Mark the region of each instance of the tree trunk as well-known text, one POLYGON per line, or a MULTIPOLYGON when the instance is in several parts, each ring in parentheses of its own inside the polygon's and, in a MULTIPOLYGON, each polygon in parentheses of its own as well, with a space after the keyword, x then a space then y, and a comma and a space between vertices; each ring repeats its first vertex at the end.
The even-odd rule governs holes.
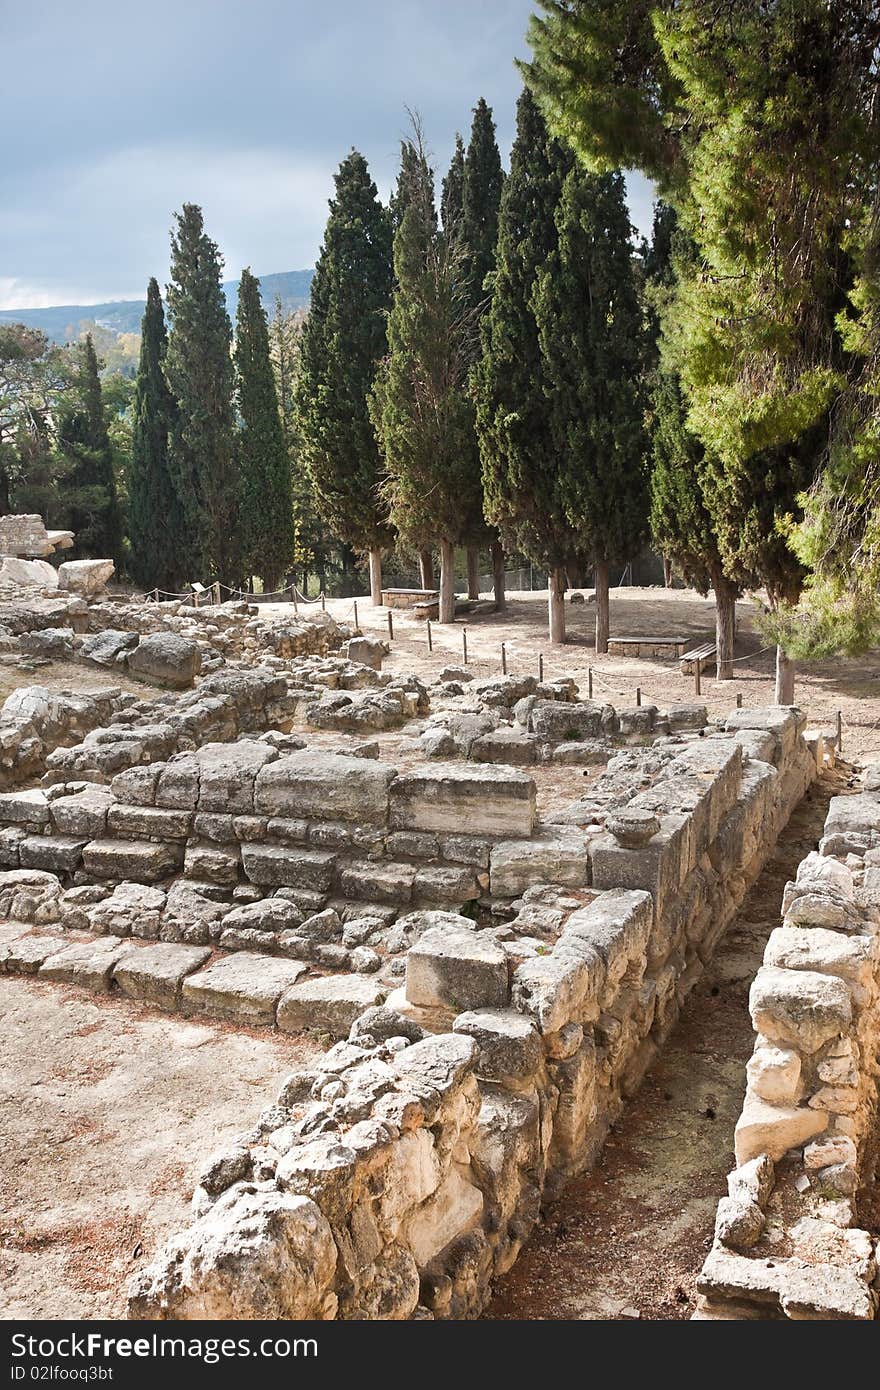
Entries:
POLYGON ((493 576, 493 584, 496 607, 498 611, 504 610, 506 606, 504 550, 500 539, 492 542, 491 553, 493 576))
POLYGON ((467 573, 468 599, 478 599, 480 595, 479 578, 479 550, 475 547, 467 547, 467 573))
POLYGON ((713 589, 715 597, 716 617, 716 675, 718 680, 730 680, 734 678, 735 614, 736 588, 720 574, 713 576, 713 589))
POLYGON ((382 565, 381 550, 372 548, 369 553, 369 564, 371 599, 373 606, 382 606, 382 565))
POLYGON ((549 634, 551 644, 564 644, 566 639, 565 597, 566 587, 566 574, 564 568, 555 568, 550 571, 548 587, 549 634))
POLYGON ((663 561, 664 587, 671 588, 673 583, 673 569, 672 562, 669 558, 664 556, 663 561))
POLYGON ((595 648, 596 654, 607 654, 610 628, 609 607, 609 565, 607 561, 596 561, 594 579, 595 587, 596 618, 595 629, 595 648))
POLYGON ((428 549, 424 549, 419 552, 420 583, 423 590, 433 590, 435 587, 435 580, 433 558, 432 552, 428 549))
POLYGON ((586 578, 585 567, 580 563, 569 563, 566 567, 566 571, 569 588, 574 588, 579 589, 586 586, 586 578))
POLYGON ((792 659, 787 656, 781 647, 777 646, 776 657, 776 672, 775 705, 789 706, 794 704, 795 680, 795 665, 792 659))
POLYGON ((440 574, 439 623, 454 623, 455 617, 454 548, 451 541, 443 539, 440 543, 440 574))

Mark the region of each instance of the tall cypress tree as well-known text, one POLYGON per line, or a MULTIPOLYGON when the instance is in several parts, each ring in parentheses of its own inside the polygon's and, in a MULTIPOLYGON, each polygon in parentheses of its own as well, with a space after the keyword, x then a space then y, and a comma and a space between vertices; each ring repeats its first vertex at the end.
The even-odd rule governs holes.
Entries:
POLYGON ((217 245, 205 234, 202 211, 196 204, 184 204, 172 236, 171 279, 166 292, 171 321, 166 361, 168 383, 177 404, 171 431, 172 477, 182 512, 181 540, 186 577, 235 584, 241 576, 237 545, 238 474, 234 441, 233 370, 231 354, 232 331, 222 287, 222 260, 217 245))
POLYGON ((443 232, 447 238, 461 235, 464 209, 465 147, 461 135, 456 133, 455 147, 448 171, 442 183, 441 202, 440 209, 443 232))
POLYGON ((267 317, 261 301, 259 280, 247 269, 243 270, 239 286, 234 356, 238 413, 238 446, 240 487, 239 512, 240 540, 245 576, 260 575, 267 591, 275 588, 295 559, 290 469, 283 432, 269 348, 267 317))
POLYGON ((59 446, 67 467, 64 490, 69 528, 75 532, 76 556, 112 559, 119 565, 121 555, 121 525, 113 463, 113 453, 106 420, 98 362, 91 334, 87 335, 79 350, 73 399, 60 411, 59 446))
POLYGON ((500 208, 497 260, 489 309, 482 322, 483 355, 474 373, 485 510, 488 521, 499 528, 505 544, 550 570, 550 625, 552 641, 565 641, 564 600, 565 566, 582 558, 577 537, 566 517, 561 460, 552 434, 548 375, 540 347, 534 303, 539 275, 557 244, 556 207, 573 160, 567 148, 550 137, 532 94, 526 89, 517 104, 517 131, 500 208))
POLYGON ((594 564, 596 593, 596 652, 608 652, 608 596, 610 563, 624 563, 636 556, 647 537, 648 498, 642 381, 645 345, 642 311, 637 286, 623 179, 620 174, 590 175, 577 163, 567 175, 556 213, 558 242, 539 276, 535 305, 541 350, 549 384, 553 438, 560 455, 561 489, 567 518, 594 564))
POLYGON ((404 540, 418 550, 437 537, 441 555, 440 622, 454 622, 454 548, 472 511, 477 481, 469 464, 467 446, 473 411, 466 391, 471 363, 473 326, 466 299, 458 245, 438 235, 433 176, 421 147, 415 147, 413 166, 421 170, 418 183, 409 199, 394 241, 395 292, 388 322, 388 355, 376 380, 371 405, 372 417, 384 454, 386 477, 383 487, 392 522, 404 540))
POLYGON ((142 324, 140 352, 134 399, 132 449, 128 475, 128 530, 130 545, 130 569, 134 580, 148 590, 155 587, 172 592, 177 591, 184 578, 182 544, 177 532, 182 516, 172 479, 169 456, 169 439, 174 413, 174 404, 165 376, 167 337, 163 306, 157 280, 150 278, 142 324))
POLYGON ((318 509, 332 532, 359 551, 369 553, 372 600, 381 605, 381 551, 393 541, 386 509, 379 495, 381 460, 366 401, 386 349, 386 314, 391 300, 392 274, 390 222, 362 154, 352 149, 335 176, 336 188, 312 284, 310 311, 302 333, 299 372, 295 391, 302 456, 314 489, 318 509))

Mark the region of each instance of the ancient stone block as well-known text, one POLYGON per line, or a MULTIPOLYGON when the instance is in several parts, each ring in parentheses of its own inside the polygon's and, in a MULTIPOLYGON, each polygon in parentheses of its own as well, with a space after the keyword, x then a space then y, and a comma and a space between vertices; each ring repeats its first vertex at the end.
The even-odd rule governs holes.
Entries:
POLYGON ((574 887, 582 886, 589 882, 589 863, 584 836, 576 830, 567 831, 562 830, 554 834, 547 834, 527 840, 506 841, 492 847, 490 855, 490 890, 495 897, 518 897, 534 884, 549 883, 574 887))
POLYGON ((345 863, 340 867, 339 880, 342 893, 348 898, 373 902, 405 905, 410 902, 417 869, 412 864, 402 863, 360 861, 345 863))
POLYGON ((256 812, 268 815, 372 824, 383 824, 387 818, 388 788, 394 776, 393 768, 378 761, 310 750, 285 756, 260 771, 256 781, 255 806, 256 812))
POLYGON ((107 992, 110 988, 113 969, 126 948, 118 937, 104 936, 91 941, 80 942, 64 947, 44 961, 38 972, 40 977, 72 984, 98 992, 107 992))
POLYGON ((356 1019, 366 1008, 383 1003, 388 989, 373 978, 360 974, 349 974, 310 979, 292 985, 281 997, 277 1011, 277 1025, 283 1031, 292 1033, 307 1029, 316 1029, 328 1032, 336 1038, 345 1038, 356 1019))
POLYGON ((790 1149, 800 1147, 808 1140, 824 1131, 828 1122, 828 1114, 806 1107, 771 1106, 747 1090, 743 1109, 735 1129, 735 1148, 737 1164, 741 1165, 764 1153, 776 1162, 790 1149))
POLYGON ((128 671, 134 677, 158 685, 174 689, 189 689, 201 668, 201 653, 197 643, 174 632, 159 632, 143 636, 135 649, 128 653, 126 661, 128 671))
POLYGON ((187 811, 138 806, 121 805, 117 803, 110 806, 107 818, 107 827, 117 835, 138 838, 156 838, 170 840, 185 840, 191 831, 192 815, 187 811))
POLYGON ((328 892, 333 882, 336 856, 329 852, 259 844, 242 844, 242 861, 246 875, 252 882, 267 886, 285 886, 323 892, 328 892))
POLYGON ((211 953, 210 948, 161 943, 130 951, 123 955, 113 969, 113 980, 127 996, 172 1010, 178 1007, 183 980, 205 963, 211 953))
POLYGON ((307 966, 298 961, 265 956, 247 952, 238 952, 220 960, 184 980, 181 995, 183 1006, 213 1015, 266 1024, 274 1024, 276 1006, 283 993, 306 971, 307 966))
POLYGON ((812 971, 780 969, 772 966, 762 966, 753 982, 749 1001, 752 1020, 756 1030, 769 1039, 793 1045, 809 1053, 816 1051, 824 1043, 849 1029, 852 1017, 852 1000, 850 988, 841 980, 812 971))
POLYGON ((489 769, 467 764, 434 764, 430 766, 401 773, 391 785, 391 828, 436 831, 462 831, 470 835, 530 835, 534 827, 536 790, 533 780, 522 772, 501 765, 489 769))
POLYGON ((509 994, 507 954, 498 943, 475 929, 464 918, 460 927, 447 926, 426 931, 409 950, 406 961, 406 999, 419 1007, 449 1008, 459 1011, 484 1007, 502 1007, 508 1002, 509 994))
POLYGON ((19 859, 22 867, 47 870, 56 873, 71 873, 78 869, 81 863, 83 846, 88 842, 86 837, 79 838, 56 835, 36 835, 22 839, 19 849, 19 859))
POLYGON ((454 1021, 453 1032, 473 1037, 480 1049, 476 1069, 479 1076, 489 1080, 522 1082, 533 1076, 541 1061, 541 1040, 531 1020, 524 1015, 508 1008, 484 1008, 461 1013, 454 1021))
POLYGON ((87 874, 100 879, 130 879, 146 883, 154 883, 174 873, 183 863, 184 845, 137 840, 93 840, 84 847, 82 865, 87 874))

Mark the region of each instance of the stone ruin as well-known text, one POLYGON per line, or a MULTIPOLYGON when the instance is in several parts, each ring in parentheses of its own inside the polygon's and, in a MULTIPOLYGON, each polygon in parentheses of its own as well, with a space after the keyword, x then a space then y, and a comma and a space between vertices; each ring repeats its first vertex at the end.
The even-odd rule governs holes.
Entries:
POLYGON ((481 681, 453 666, 430 683, 381 669, 387 649, 317 612, 280 621, 245 603, 201 608, 100 598, 35 603, 6 622, 16 664, 50 659, 135 674, 137 652, 159 651, 144 698, 110 685, 92 694, 21 688, 0 712, 0 917, 0 969, 130 997, 175 1014, 212 1017, 321 1038, 326 1050, 288 1078, 277 1098, 230 1147, 207 1158, 193 1201, 193 1222, 143 1269, 129 1292, 134 1318, 459 1317, 476 1315, 538 1221, 542 1203, 596 1159, 608 1130, 665 1042, 686 998, 815 773, 821 747, 807 745, 797 709, 739 710, 713 725, 700 705, 620 708, 580 699, 574 682, 511 677, 481 681))

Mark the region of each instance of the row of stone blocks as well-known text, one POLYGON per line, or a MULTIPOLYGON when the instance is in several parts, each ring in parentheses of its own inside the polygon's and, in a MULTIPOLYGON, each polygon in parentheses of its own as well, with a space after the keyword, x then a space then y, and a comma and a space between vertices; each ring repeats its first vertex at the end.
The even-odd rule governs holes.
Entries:
POLYGON ((750 994, 750 1007, 757 1038, 748 1066, 745 1102, 735 1131, 737 1167, 728 1177, 728 1195, 719 1202, 713 1247, 702 1272, 700 1319, 790 1318, 871 1320, 879 1315, 880 1293, 876 1240, 857 1223, 859 1185, 871 1183, 876 1160, 880 1019, 880 795, 869 792, 832 799, 819 852, 808 855, 783 893, 783 924, 772 932, 750 994))
POLYGON ((737 779, 737 752, 706 772, 688 827, 678 821, 644 861, 654 891, 618 885, 571 909, 554 948, 505 975, 500 954, 464 919, 446 921, 435 934, 425 933, 408 958, 405 987, 355 1021, 347 1038, 287 1082, 278 1099, 240 1142, 209 1160, 194 1198, 195 1223, 144 1269, 131 1290, 130 1315, 147 1318, 230 1316, 320 1317, 465 1317, 484 1307, 493 1277, 509 1268, 537 1219, 543 1199, 595 1158, 605 1134, 671 1029, 681 1004, 815 771, 791 715, 777 765, 737 779), (242 1231, 255 1236, 243 1250, 242 1231))

